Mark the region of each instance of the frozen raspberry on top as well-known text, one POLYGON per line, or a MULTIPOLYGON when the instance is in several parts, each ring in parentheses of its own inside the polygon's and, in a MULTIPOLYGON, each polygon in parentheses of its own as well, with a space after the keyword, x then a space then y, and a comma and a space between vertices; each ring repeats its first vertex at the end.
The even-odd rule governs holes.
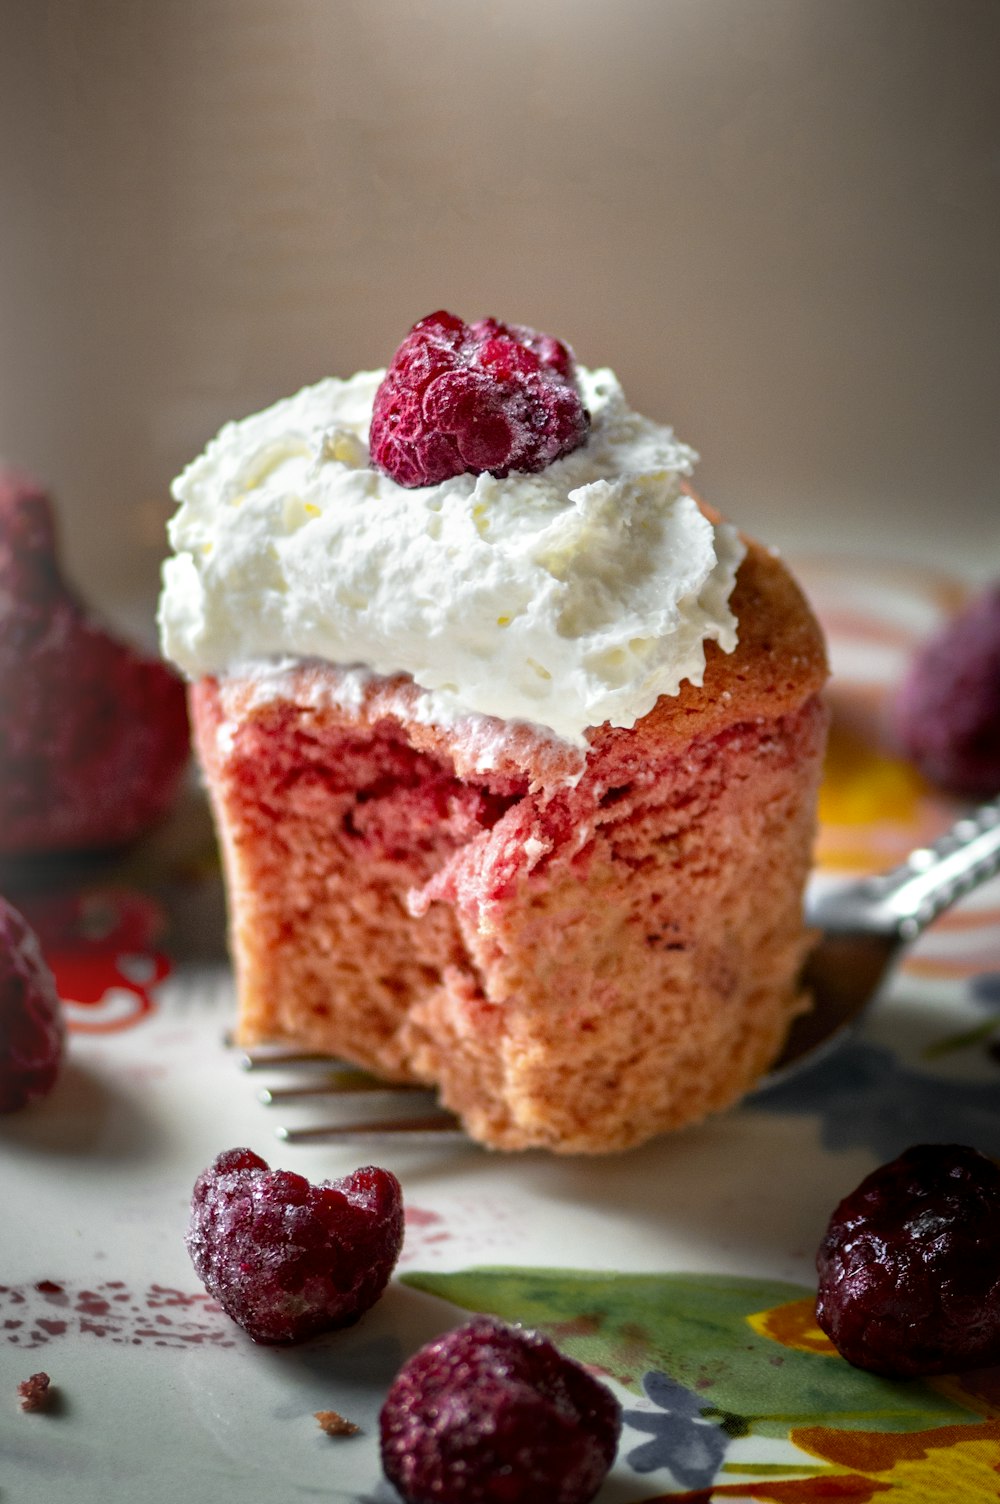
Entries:
POLYGON ((397 1260, 403 1238, 403 1208, 400 1184, 389 1171, 365 1166, 336 1181, 314 1184, 292 1171, 270 1170, 266 1162, 247 1148, 224 1151, 195 1183, 186 1243, 198 1275, 229 1316, 241 1325, 256 1342, 294 1343, 355 1322, 381 1296, 397 1260))
POLYGON ((608 1389, 539 1335, 514 1329, 489 1317, 479 1317, 424 1347, 403 1366, 390 1389, 380 1417, 383 1470, 408 1504, 586 1504, 597 1492, 614 1459, 621 1425, 620 1405, 608 1389))
POLYGON ((164 814, 174 795, 189 752, 184 683, 163 662, 141 655, 106 631, 92 616, 60 574, 51 505, 38 484, 17 472, 0 470, 0 854, 9 855, 111 847, 134 839, 164 814))
POLYGON ((373 463, 405 488, 439 483, 453 476, 488 472, 501 478, 511 471, 536 472, 585 443, 591 422, 576 385, 574 356, 568 346, 546 334, 489 318, 469 324, 441 310, 419 321, 400 345, 377 392, 370 431, 370 450, 373 463))
POLYGON ((902 748, 929 780, 959 795, 987 797, 1000 792, 1000 580, 972 600, 968 606, 923 645, 897 695, 893 709, 896 731, 902 748))
POLYGON ((60 1068, 64 1045, 64 1022, 54 979, 43 959, 37 938, 20 913, 0 898, 0 1113, 16 1111, 51 1091, 60 1068))

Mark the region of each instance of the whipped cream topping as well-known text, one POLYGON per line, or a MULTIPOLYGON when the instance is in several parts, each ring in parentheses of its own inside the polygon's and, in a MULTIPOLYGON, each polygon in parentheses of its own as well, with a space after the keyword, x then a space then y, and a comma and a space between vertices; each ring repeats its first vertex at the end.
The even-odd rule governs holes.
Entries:
POLYGON ((732 526, 713 524, 681 487, 698 457, 667 428, 631 411, 612 372, 580 370, 580 383, 593 423, 587 444, 537 474, 458 476, 434 486, 406 490, 368 464, 367 434, 380 371, 320 382, 243 421, 228 424, 173 484, 178 507, 168 530, 175 555, 165 563, 159 616, 163 650, 188 676, 267 674, 287 659, 316 658, 381 675, 408 673, 425 693, 425 713, 446 723, 471 713, 530 722, 581 748, 591 725, 632 726, 663 694, 676 695, 685 679, 700 685, 709 639, 730 653, 737 643, 737 623, 728 603, 744 548, 732 526))

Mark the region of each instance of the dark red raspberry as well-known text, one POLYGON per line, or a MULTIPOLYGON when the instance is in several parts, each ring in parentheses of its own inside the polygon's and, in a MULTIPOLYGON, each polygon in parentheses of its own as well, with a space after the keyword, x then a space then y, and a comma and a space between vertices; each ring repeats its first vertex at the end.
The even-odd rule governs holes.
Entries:
POLYGON ((481 1316, 424 1347, 403 1366, 391 1387, 379 1419, 384 1472, 408 1504, 584 1504, 594 1496, 613 1462, 621 1426, 620 1406, 608 1389, 539 1335, 515 1330, 493 1319, 481 1316))
POLYGON ((265 1161, 248 1149, 227 1150, 196 1180, 186 1241, 194 1266, 207 1289, 256 1342, 290 1344, 354 1322, 380 1298, 397 1260, 403 1238, 403 1208, 400 1184, 390 1172, 374 1167, 362 1168, 339 1180, 313 1185, 297 1173, 269 1169, 265 1161))
POLYGON ((63 579, 58 566, 52 508, 38 484, 12 471, 0 471, 0 854, 9 855, 117 846, 135 838, 167 812, 188 758, 189 743, 184 685, 165 664, 137 653, 99 626, 63 579))
POLYGON ((985 798, 1000 791, 1000 581, 980 595, 926 643, 916 657, 893 705, 895 726, 900 746, 931 782, 960 795, 985 798))
POLYGON ((62 1061, 65 1033, 62 1012, 53 976, 43 959, 37 938, 21 914, 0 898, 0 1114, 15 1111, 49 1092, 55 1083, 62 1061))
POLYGON ((419 321, 400 345, 377 392, 370 431, 370 450, 373 463, 405 488, 431 485, 461 474, 536 472, 585 443, 591 422, 577 386, 573 353, 563 342, 523 326, 503 324, 492 318, 469 324, 441 310, 419 321))
POLYGON ((893 1377, 912 1377, 1000 1363, 1000 1166, 974 1149, 956 1145, 933 1144, 915 1147, 872 1173, 836 1208, 817 1256, 819 1279, 817 1321, 847 1360, 858 1367, 893 1377))

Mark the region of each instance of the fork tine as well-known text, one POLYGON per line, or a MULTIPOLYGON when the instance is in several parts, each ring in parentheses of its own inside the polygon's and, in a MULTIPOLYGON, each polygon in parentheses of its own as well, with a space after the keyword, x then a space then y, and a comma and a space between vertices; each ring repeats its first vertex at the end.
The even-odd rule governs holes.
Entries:
POLYGON ((419 1143, 470 1142, 453 1115, 442 1113, 420 1117, 381 1119, 355 1123, 294 1128, 279 1125, 275 1135, 284 1142, 291 1144, 346 1141, 361 1138, 373 1141, 419 1143))
POLYGON ((413 1143, 469 1142, 455 1115, 440 1107, 429 1113, 406 1113, 408 1107, 419 1107, 421 1098, 428 1102, 436 1101, 434 1088, 418 1083, 392 1083, 345 1061, 313 1051, 295 1050, 279 1044, 265 1045, 242 1052, 239 1063, 243 1070, 253 1072, 268 1070, 300 1072, 304 1078, 258 1089, 257 1100, 266 1106, 288 1106, 324 1097, 344 1102, 345 1107, 362 1100, 374 1106, 402 1102, 403 1114, 394 1117, 296 1127, 281 1125, 275 1128, 276 1137, 287 1143, 331 1142, 364 1139, 413 1143))
POLYGON ((242 1070, 253 1072, 269 1069, 294 1068, 314 1068, 337 1074, 351 1072, 363 1074, 347 1062, 318 1052, 289 1050, 278 1047, 266 1047, 243 1051, 239 1059, 239 1065, 242 1070))
POLYGON ((345 1071, 339 1079, 335 1076, 308 1083, 260 1088, 256 1098, 265 1105, 278 1105, 282 1103, 321 1097, 335 1097, 342 1098, 384 1096, 393 1099, 403 1096, 434 1096, 433 1089, 419 1084, 392 1084, 360 1073, 354 1074, 345 1071))

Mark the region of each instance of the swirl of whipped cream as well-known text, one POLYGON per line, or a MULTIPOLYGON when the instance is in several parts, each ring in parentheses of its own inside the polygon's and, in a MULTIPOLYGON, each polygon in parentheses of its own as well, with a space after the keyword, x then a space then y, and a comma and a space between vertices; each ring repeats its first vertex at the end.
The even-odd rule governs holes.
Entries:
POLYGON ((367 434, 380 371, 327 379, 242 421, 228 424, 173 484, 179 506, 168 529, 175 555, 165 563, 159 617, 164 651, 188 676, 267 673, 287 659, 316 658, 385 676, 405 672, 424 690, 424 713, 445 723, 472 712, 535 724, 582 748, 586 729, 604 722, 629 727, 686 680, 701 684, 708 639, 732 652, 738 627, 728 603, 744 548, 732 526, 712 524, 681 486, 697 458, 670 430, 629 410, 613 372, 580 370, 580 384, 593 421, 588 443, 538 474, 462 475, 425 488, 404 489, 368 464, 367 434))

